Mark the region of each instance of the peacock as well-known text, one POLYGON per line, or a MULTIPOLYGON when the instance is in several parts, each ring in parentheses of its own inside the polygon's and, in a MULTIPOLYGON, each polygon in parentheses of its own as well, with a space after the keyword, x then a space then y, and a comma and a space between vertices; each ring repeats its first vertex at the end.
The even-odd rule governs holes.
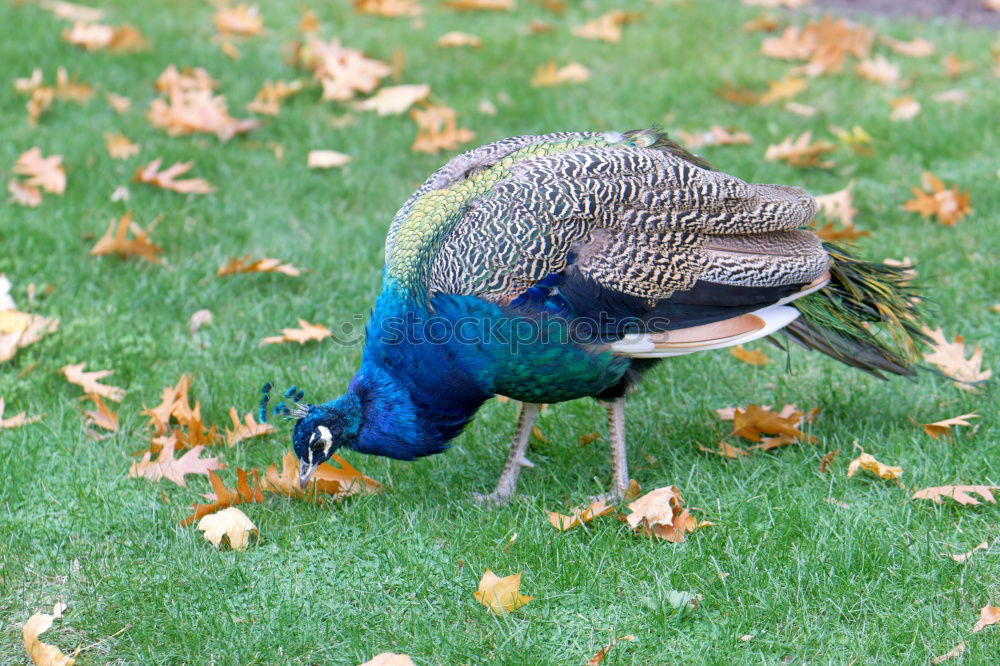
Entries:
MULTIPOLYGON (((485 145, 451 159, 413 193, 393 219, 386 240, 382 286, 368 321, 362 361, 342 397, 319 404, 306 404, 295 386, 286 395, 295 407, 279 406, 295 423, 292 436, 302 487, 338 447, 407 461, 445 451, 488 399, 501 394, 522 403, 512 443, 495 490, 479 499, 498 506, 513 497, 533 425, 542 405, 592 396, 607 409, 612 478, 608 499, 620 500, 629 484, 624 403, 646 373, 664 358, 723 348, 782 332, 787 339, 878 377, 912 376, 922 339, 920 316, 902 268, 860 259, 845 247, 825 242, 806 229, 816 212, 815 199, 798 187, 748 183, 717 170, 655 129, 623 132, 564 132, 513 137, 485 145)), ((266 386, 260 410, 264 419, 270 386, 266 386)))

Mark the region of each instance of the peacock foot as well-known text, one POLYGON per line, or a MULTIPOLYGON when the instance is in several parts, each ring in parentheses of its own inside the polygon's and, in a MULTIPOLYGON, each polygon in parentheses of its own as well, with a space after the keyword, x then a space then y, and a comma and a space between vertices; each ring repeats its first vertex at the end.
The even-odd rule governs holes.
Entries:
POLYGON ((473 493, 473 498, 476 503, 485 508, 499 508, 507 505, 513 497, 513 493, 502 493, 496 490, 488 494, 473 493))

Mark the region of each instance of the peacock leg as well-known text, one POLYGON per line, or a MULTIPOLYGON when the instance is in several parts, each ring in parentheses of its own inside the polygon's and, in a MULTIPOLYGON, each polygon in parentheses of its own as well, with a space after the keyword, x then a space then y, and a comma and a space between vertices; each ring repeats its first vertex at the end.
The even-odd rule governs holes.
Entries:
POLYGON ((491 506, 501 506, 507 503, 515 492, 519 473, 522 467, 528 466, 533 467, 532 463, 525 458, 525 454, 532 428, 542 406, 536 403, 522 403, 515 434, 507 459, 496 488, 493 492, 487 495, 476 493, 475 498, 479 503, 491 506))
POLYGON ((611 453, 612 479, 611 491, 601 498, 611 503, 620 502, 624 497, 629 484, 625 432, 625 398, 620 396, 607 404, 608 425, 611 453))

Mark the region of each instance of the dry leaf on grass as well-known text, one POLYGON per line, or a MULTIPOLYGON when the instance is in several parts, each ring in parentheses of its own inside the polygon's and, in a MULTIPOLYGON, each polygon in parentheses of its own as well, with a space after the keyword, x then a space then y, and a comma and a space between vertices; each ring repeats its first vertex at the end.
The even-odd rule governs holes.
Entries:
POLYGON ((612 10, 597 18, 580 25, 571 28, 571 33, 575 36, 586 39, 595 40, 600 40, 611 43, 620 43, 622 36, 622 26, 628 23, 638 21, 641 15, 637 13, 620 10, 612 10))
POLYGON ((173 88, 168 90, 166 98, 157 98, 152 101, 147 116, 148 121, 155 127, 165 129, 170 136, 186 135, 199 132, 216 134, 220 141, 227 141, 237 134, 244 134, 261 126, 261 121, 254 119, 237 119, 230 115, 224 96, 215 94, 209 89, 191 89, 173 88))
POLYGON ((279 273, 296 278, 301 275, 301 270, 289 263, 283 263, 277 259, 265 257, 251 261, 252 254, 248 254, 240 258, 232 258, 217 270, 216 276, 226 276, 244 273, 279 273))
POLYGON ((761 95, 757 102, 760 105, 768 105, 778 101, 787 100, 793 98, 806 89, 807 85, 805 80, 799 77, 787 76, 778 81, 773 80, 769 82, 769 90, 761 95))
POLYGON ((967 102, 971 95, 968 91, 957 89, 953 89, 934 94, 932 98, 935 102, 942 103, 962 103, 967 102))
POLYGON ((816 408, 804 413, 796 408, 796 404, 788 404, 779 412, 772 412, 770 407, 751 404, 744 408, 730 408, 715 410, 721 420, 733 420, 733 431, 729 433, 761 444, 754 447, 766 450, 790 444, 797 441, 818 442, 817 438, 801 431, 800 427, 805 423, 814 421, 820 410, 816 408), (764 434, 776 435, 776 437, 763 437, 764 434))
POLYGON ((896 53, 912 57, 926 57, 934 53, 935 49, 934 43, 922 38, 916 38, 910 41, 897 40, 887 36, 882 36, 880 41, 896 53))
POLYGON ((941 328, 933 330, 924 327, 923 331, 930 339, 931 351, 923 354, 923 358, 934 365, 945 375, 954 381, 956 387, 971 392, 978 391, 981 384, 989 379, 993 375, 990 369, 982 370, 983 353, 980 347, 976 345, 970 357, 966 358, 965 340, 960 336, 956 336, 954 342, 948 342, 941 328))
POLYGON ((477 591, 473 592, 475 599, 495 613, 502 614, 513 611, 531 601, 535 597, 520 595, 521 573, 508 576, 502 578, 487 569, 480 580, 477 591))
POLYGON ((874 58, 863 60, 855 66, 855 72, 862 78, 875 83, 886 86, 896 85, 900 79, 900 68, 898 64, 891 63, 884 56, 880 55, 874 58))
POLYGON ((128 111, 131 107, 132 102, 130 98, 110 92, 107 92, 105 96, 106 101, 117 114, 122 114, 128 111))
POLYGON ((833 126, 830 128, 836 135, 839 141, 849 146, 856 154, 863 155, 874 155, 875 151, 872 138, 860 125, 855 125, 849 130, 833 126))
POLYGON ((619 637, 615 637, 611 643, 603 647, 588 660, 586 666, 598 666, 617 643, 623 640, 631 642, 635 640, 635 636, 630 634, 619 637))
POLYGON ((247 111, 269 115, 276 115, 280 112, 281 104, 284 100, 300 92, 303 88, 303 82, 298 80, 288 82, 280 80, 273 83, 267 80, 258 91, 253 100, 246 105, 247 111))
POLYGON ((324 169, 342 167, 349 163, 352 159, 350 156, 333 150, 311 150, 307 156, 307 167, 311 169, 324 169))
POLYGON ((246 470, 237 467, 237 484, 234 490, 228 489, 213 471, 209 471, 209 480, 215 493, 205 496, 212 501, 207 504, 195 504, 193 513, 181 522, 181 526, 185 526, 205 516, 225 508, 245 503, 263 503, 263 494, 261 490, 257 470, 251 470, 249 478, 246 470))
POLYGON ((57 18, 70 21, 87 21, 96 22, 103 19, 105 11, 104 9, 94 8, 61 0, 42 0, 38 3, 41 7, 49 11, 57 18))
POLYGON ((436 42, 436 46, 444 48, 452 48, 468 46, 475 48, 481 48, 482 44, 481 38, 473 34, 461 32, 449 32, 439 37, 436 42))
POLYGON ((909 120, 915 117, 921 111, 921 104, 910 95, 906 95, 898 98, 889 99, 891 108, 890 119, 895 122, 909 120))
POLYGON ((693 150, 710 145, 728 145, 749 144, 752 140, 750 135, 737 129, 727 129, 717 125, 711 125, 707 131, 690 133, 678 131, 677 136, 686 147, 693 150))
POLYGON ((829 452, 823 456, 820 462, 819 468, 819 472, 823 474, 827 473, 829 466, 833 461, 837 457, 842 450, 838 449, 833 451, 829 452))
POLYGON ((64 67, 58 67, 55 86, 46 86, 44 82, 43 71, 37 67, 30 77, 16 79, 14 85, 16 92, 28 96, 29 100, 26 106, 29 122, 32 126, 36 126, 41 116, 55 100, 71 101, 80 104, 88 102, 95 94, 92 88, 87 83, 78 81, 77 76, 70 77, 64 67))
POLYGON ((956 185, 946 189, 941 181, 930 172, 923 172, 921 179, 921 185, 923 189, 915 187, 910 188, 916 197, 904 203, 904 210, 918 213, 926 219, 932 216, 936 217, 941 224, 948 226, 953 226, 972 211, 968 192, 959 190, 956 185))
POLYGON ((956 554, 942 553, 942 555, 950 558, 959 563, 963 563, 975 554, 977 551, 989 549, 989 540, 985 540, 973 548, 969 551, 964 553, 956 554))
POLYGON ((85 396, 92 401, 96 407, 96 411, 90 410, 84 412, 85 421, 87 426, 95 426, 108 431, 114 432, 118 431, 119 423, 118 415, 109 408, 99 395, 93 393, 89 393, 85 396))
POLYGON ((996 504, 996 499, 991 491, 1000 489, 1000 486, 974 485, 953 485, 949 486, 931 487, 919 491, 913 494, 911 499, 927 499, 941 505, 944 497, 948 497, 963 505, 978 505, 982 503, 973 495, 979 495, 988 503, 996 504))
POLYGON ((195 162, 176 163, 160 172, 159 169, 162 158, 156 158, 147 165, 137 169, 133 177, 133 181, 150 185, 180 193, 207 194, 214 191, 214 187, 205 180, 198 178, 191 178, 176 180, 177 177, 189 171, 193 166, 195 162))
POLYGON ((0 397, 0 429, 11 429, 20 427, 37 421, 41 419, 41 415, 36 415, 31 417, 27 417, 24 411, 9 417, 4 418, 5 406, 4 398, 0 397))
POLYGON ((854 217, 857 211, 853 206, 853 181, 841 190, 832 193, 815 197, 818 211, 828 217, 838 221, 845 226, 854 226, 854 217))
POLYGON ((108 154, 115 159, 127 159, 137 154, 140 150, 141 146, 130 141, 127 137, 120 133, 113 134, 105 131, 104 137, 108 154))
POLYGON ((323 91, 322 100, 327 101, 346 101, 351 99, 358 93, 367 94, 373 92, 383 78, 391 73, 391 67, 386 63, 365 57, 360 50, 342 46, 339 40, 335 39, 326 42, 315 38, 307 41, 295 55, 295 62, 300 66, 313 72, 315 79, 321 83, 323 91))
POLYGON ((359 666, 415 666, 413 661, 408 655, 390 652, 384 652, 374 657, 370 660, 359 666))
POLYGON ((571 515, 566 515, 555 512, 548 512, 548 521, 557 529, 561 531, 565 531, 582 524, 589 522, 595 518, 601 516, 606 515, 615 511, 615 506, 607 504, 604 500, 599 500, 593 502, 586 506, 573 509, 571 515))
POLYGON ((872 235, 869 231, 859 229, 852 225, 837 227, 832 221, 814 230, 815 234, 825 241, 852 241, 872 235))
POLYGON ((1000 607, 988 605, 981 608, 979 619, 973 627, 972 629, 973 633, 977 633, 986 627, 1000 622, 1000 607))
POLYGON ((23 643, 26 650, 33 663, 39 666, 70 666, 75 663, 74 659, 63 654, 56 646, 42 642, 38 637, 51 627, 55 619, 60 618, 67 605, 61 603, 55 603, 52 614, 42 613, 36 613, 29 618, 22 628, 23 643))
POLYGON ((179 459, 174 457, 174 451, 176 444, 176 438, 172 434, 168 443, 164 445, 155 461, 151 460, 151 453, 147 451, 141 460, 133 463, 128 473, 129 478, 143 478, 155 482, 163 478, 173 482, 182 487, 186 487, 185 474, 196 474, 205 475, 214 470, 224 469, 226 465, 213 457, 199 458, 204 446, 199 445, 190 449, 179 459))
POLYGON ((960 657, 964 652, 966 647, 964 642, 959 642, 953 649, 948 652, 938 656, 933 657, 928 661, 934 665, 942 663, 950 659, 960 657))
POLYGON ((244 420, 241 424, 238 413, 235 407, 231 407, 229 411, 229 415, 233 425, 233 429, 227 429, 225 433, 226 443, 231 446, 241 441, 252 438, 274 433, 275 429, 273 425, 265 423, 257 423, 252 413, 248 413, 244 416, 244 420))
POLYGON ((20 183, 28 187, 36 187, 53 194, 63 194, 66 186, 66 178, 61 155, 52 155, 48 157, 42 157, 39 147, 34 147, 19 156, 12 169, 12 173, 28 177, 20 183))
POLYGON ((42 202, 42 195, 40 189, 36 187, 26 185, 18 180, 9 180, 7 187, 8 191, 11 195, 10 202, 29 207, 38 207, 42 202))
POLYGON ((601 439, 600 433, 596 432, 592 432, 579 436, 578 441, 578 445, 582 447, 590 444, 601 439))
POLYGON ((234 507, 229 507, 205 516, 197 524, 197 529, 203 531, 203 537, 216 546, 220 548, 224 536, 228 542, 231 549, 241 551, 246 550, 251 534, 259 539, 259 531, 253 522, 240 510, 234 507))
POLYGON ((193 313, 189 321, 189 332, 193 335, 199 331, 204 326, 210 326, 213 321, 213 313, 207 309, 202 309, 193 313))
POLYGON ((973 426, 967 419, 980 418, 977 412, 970 413, 928 424, 920 424, 927 434, 936 439, 942 435, 951 434, 951 427, 962 426, 973 426))
POLYGON ((138 28, 127 24, 115 27, 94 22, 76 21, 73 26, 62 31, 62 39, 70 44, 81 47, 89 51, 106 50, 115 53, 128 53, 142 51, 149 48, 149 44, 138 28))
POLYGON ((475 138, 475 134, 467 128, 459 128, 457 122, 457 113, 452 109, 443 105, 428 104, 423 108, 415 108, 411 110, 410 115, 417 125, 417 135, 411 147, 411 151, 418 152, 435 153, 441 150, 455 151, 461 144, 469 142, 475 138))
POLYGON ((840 71, 847 54, 860 58, 867 57, 875 35, 875 29, 853 25, 844 19, 834 19, 829 16, 825 16, 817 21, 809 21, 804 27, 790 26, 779 36, 766 39, 761 43, 761 52, 766 56, 790 60, 805 60, 806 64, 793 70, 803 72, 811 76, 840 71))
POLYGON ((132 212, 127 212, 118 220, 111 220, 105 233, 90 250, 90 256, 96 256, 114 254, 123 258, 138 256, 152 263, 159 263, 160 259, 156 255, 164 252, 162 248, 149 241, 147 232, 132 221, 132 212), (134 238, 128 238, 129 230, 134 234, 134 238))
POLYGON ((550 60, 546 64, 538 66, 529 84, 533 87, 547 87, 565 84, 575 84, 584 83, 590 79, 589 69, 576 62, 571 62, 561 68, 557 67, 556 61, 550 60))
POLYGON ((903 471, 901 467, 886 465, 880 462, 870 454, 863 453, 849 463, 847 474, 848 477, 852 477, 860 470, 865 470, 875 475, 884 480, 892 480, 899 481, 903 471))
POLYGON ((60 370, 69 382, 81 386, 85 392, 95 394, 116 402, 120 402, 126 393, 124 389, 99 383, 99 380, 113 374, 114 370, 105 370, 86 372, 82 369, 86 366, 86 362, 77 364, 68 364, 60 370))
POLYGON ((406 17, 419 17, 423 12, 423 7, 415 0, 350 0, 356 12, 391 18, 406 17))
POLYGON ((317 341, 322 340, 332 335, 331 331, 322 325, 312 324, 303 319, 298 319, 297 321, 300 328, 285 328, 281 329, 281 335, 264 338, 259 344, 259 346, 289 342, 296 342, 303 344, 309 341, 317 341))
POLYGON ((0 363, 6 362, 14 357, 17 351, 37 342, 47 334, 55 332, 59 325, 59 320, 47 318, 40 315, 24 313, 12 310, 0 311, 0 363))
POLYGON ((319 501, 322 495, 329 495, 336 499, 356 494, 372 494, 381 492, 382 488, 381 484, 363 474, 336 453, 330 458, 340 466, 336 467, 327 462, 320 464, 314 473, 306 489, 302 490, 298 478, 299 462, 293 451, 286 451, 282 458, 282 470, 279 475, 276 464, 272 463, 265 472, 265 478, 260 487, 265 491, 301 499, 310 498, 319 501))
POLYGON ((743 362, 750 365, 765 365, 770 363, 770 359, 762 350, 747 350, 740 344, 730 348, 730 354, 743 362))
POLYGON ((951 53, 944 57, 941 62, 945 75, 951 78, 955 78, 962 74, 975 68, 975 63, 971 61, 963 61, 956 53, 951 53))
POLYGON ((698 444, 698 450, 704 452, 732 459, 743 457, 750 455, 750 451, 724 442, 720 441, 716 448, 712 449, 698 444))
POLYGON ((220 34, 226 36, 251 36, 261 34, 264 29, 264 21, 256 5, 241 4, 234 6, 220 6, 213 16, 213 23, 220 34))
POLYGON ((516 0, 445 0, 442 6, 447 9, 458 11, 510 11, 516 8, 516 0))
POLYGON ((398 115, 403 113, 416 103, 425 100, 430 94, 430 86, 426 84, 406 85, 390 86, 381 88, 370 98, 354 104, 353 109, 360 111, 375 111, 378 116, 398 115))
POLYGON ((764 157, 765 161, 786 161, 790 166, 799 167, 807 167, 830 168, 834 165, 833 161, 821 159, 823 155, 836 149, 836 145, 830 141, 822 140, 811 143, 812 137, 812 131, 806 131, 797 138, 787 137, 779 144, 773 144, 768 146, 764 157))
POLYGON ((633 512, 625 519, 629 526, 639 534, 645 536, 653 536, 674 543, 679 543, 685 541, 685 534, 712 524, 706 521, 700 522, 683 507, 683 500, 676 485, 653 490, 630 503, 627 507, 633 512))

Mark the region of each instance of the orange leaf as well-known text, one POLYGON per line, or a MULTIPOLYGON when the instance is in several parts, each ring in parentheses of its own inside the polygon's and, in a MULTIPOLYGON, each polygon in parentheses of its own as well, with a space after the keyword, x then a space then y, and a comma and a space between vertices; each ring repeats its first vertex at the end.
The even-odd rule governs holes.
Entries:
POLYGON ((298 478, 299 462, 293 451, 287 451, 282 458, 282 470, 279 475, 276 464, 270 464, 265 473, 265 478, 261 486, 264 491, 271 492, 301 499, 311 498, 318 502, 321 495, 332 495, 335 499, 359 493, 370 494, 380 492, 382 487, 377 481, 365 476, 338 455, 333 453, 332 458, 339 464, 339 468, 324 462, 317 468, 305 490, 301 489, 298 478))
POLYGON ((598 500, 584 507, 574 508, 571 515, 565 515, 555 512, 548 512, 548 521, 557 529, 561 531, 565 531, 582 524, 589 522, 595 518, 601 516, 606 515, 615 511, 615 506, 609 506, 604 500, 598 500))
POLYGON ((980 418, 977 412, 970 413, 929 424, 920 424, 928 435, 936 439, 941 435, 950 434, 952 426, 971 426, 972 424, 968 422, 968 419, 975 418, 980 418))
POLYGON ((829 141, 821 140, 811 144, 812 131, 806 131, 797 138, 787 137, 781 143, 768 146, 764 157, 765 161, 786 161, 790 166, 799 167, 807 167, 830 168, 835 164, 831 161, 820 161, 823 155, 836 149, 836 145, 829 141))
POLYGON ((381 16, 390 18, 399 17, 416 17, 421 15, 423 11, 422 6, 415 0, 351 0, 355 11, 362 13, 381 16))
POLYGON ((911 188, 916 198, 905 202, 903 208, 908 211, 920 213, 924 218, 936 216, 941 224, 952 226, 956 224, 964 217, 972 212, 968 192, 960 191, 956 186, 946 189, 941 181, 929 172, 924 172, 921 183, 923 188, 911 188))
POLYGON ((587 82, 590 77, 590 72, 586 67, 576 62, 571 62, 563 67, 557 68, 556 61, 552 60, 538 67, 535 72, 530 85, 534 87, 549 87, 564 84, 575 84, 587 82))
POLYGON ((281 102, 303 90, 303 82, 298 80, 290 82, 279 80, 273 83, 266 81, 258 91, 254 99, 246 105, 246 109, 251 112, 269 115, 277 115, 280 110, 281 102))
POLYGON ((622 25, 637 21, 641 18, 641 14, 619 10, 612 10, 597 18, 583 24, 571 28, 571 33, 575 36, 592 40, 600 40, 611 43, 620 43, 622 36, 622 25))
POLYGON ((192 448, 179 459, 174 458, 176 439, 172 435, 169 442, 164 445, 155 461, 151 461, 151 453, 147 451, 139 462, 133 462, 128 474, 130 478, 144 478, 155 482, 165 478, 181 486, 186 488, 185 474, 207 474, 213 470, 224 469, 226 465, 213 457, 203 458, 199 457, 204 447, 200 445, 192 448))
POLYGON ((264 22, 257 6, 241 4, 233 7, 221 6, 213 16, 213 23, 220 34, 226 35, 251 36, 261 34, 263 30, 264 22))
POLYGON ((44 159, 38 147, 33 147, 19 157, 12 168, 12 173, 28 176, 27 180, 22 181, 24 185, 38 187, 47 192, 57 194, 63 194, 66 186, 66 178, 61 155, 53 155, 44 159))
POLYGON ((1000 622, 1000 607, 988 605, 980 609, 980 615, 979 619, 973 627, 973 633, 977 633, 986 627, 1000 622))
POLYGON ((311 324, 303 319, 298 319, 297 321, 300 328, 296 329, 292 328, 285 328, 281 329, 281 335, 264 338, 259 344, 259 346, 289 342, 297 342, 304 345, 307 341, 322 340, 332 335, 329 329, 321 325, 311 324))
POLYGON ((411 110, 410 115, 417 125, 417 135, 410 149, 416 152, 436 153, 442 150, 455 150, 462 144, 470 141, 475 138, 475 134, 466 128, 459 128, 457 122, 457 113, 452 109, 443 105, 426 104, 423 109, 417 108, 411 110))
POLYGON ((730 348, 730 352, 733 356, 747 364, 754 365, 765 365, 770 363, 770 359, 765 353, 759 350, 747 350, 740 344, 730 348))
POLYGON ((456 11, 512 11, 516 6, 516 0, 446 0, 443 4, 444 8, 456 11))
POLYGON ((8 418, 4 418, 5 404, 4 398, 0 397, 0 429, 11 429, 20 427, 37 421, 41 419, 41 415, 37 415, 30 417, 26 417, 26 413, 23 411, 8 418))
POLYGON ((109 408, 107 406, 99 395, 93 393, 89 393, 85 396, 95 404, 97 411, 85 411, 84 415, 87 425, 93 425, 106 430, 114 432, 118 431, 119 423, 118 415, 109 408))
POLYGON ((353 104, 354 109, 360 111, 375 111, 378 116, 398 115, 403 113, 416 103, 426 99, 430 94, 430 86, 425 84, 417 85, 403 85, 384 87, 378 90, 374 96, 366 100, 353 104))
POLYGON ((63 654, 56 646, 41 642, 38 637, 52 626, 54 619, 61 618, 66 604, 58 603, 54 605, 52 614, 42 613, 34 613, 22 627, 22 633, 24 646, 33 663, 42 666, 71 666, 75 663, 74 659, 63 654))
POLYGON ((899 480, 903 472, 902 467, 891 466, 881 463, 870 454, 866 453, 862 453, 849 464, 847 472, 847 477, 852 477, 860 470, 865 470, 875 475, 884 480, 899 480))
POLYGON ((161 402, 157 407, 144 409, 142 414, 150 417, 150 425, 153 429, 155 434, 160 435, 165 434, 169 428, 171 418, 177 414, 188 415, 192 411, 189 405, 188 393, 193 379, 193 375, 182 375, 176 386, 164 388, 161 394, 161 402))
POLYGON ((827 473, 829 466, 842 450, 838 449, 833 451, 829 452, 823 456, 820 462, 819 468, 819 472, 823 474, 827 473))
POLYGON ((176 163, 163 171, 159 171, 162 158, 156 158, 146 166, 138 168, 133 177, 133 181, 148 184, 165 189, 181 193, 207 194, 214 191, 213 186, 205 180, 198 178, 191 178, 180 180, 175 180, 177 176, 184 174, 193 167, 193 161, 182 163, 176 163))
POLYGON ((711 524, 706 521, 698 522, 683 506, 683 501, 678 488, 674 486, 655 489, 632 502, 627 507, 633 512, 625 519, 629 526, 643 536, 653 536, 675 543, 684 542, 685 534, 711 524))
POLYGON ((283 264, 280 260, 266 257, 251 261, 252 255, 248 254, 241 258, 232 258, 225 264, 218 269, 216 275, 220 277, 243 273, 268 273, 275 272, 294 277, 301 276, 301 271, 293 265, 287 263, 283 264))
POLYGON ((124 52, 135 52, 145 50, 149 47, 148 42, 136 27, 126 24, 118 27, 114 27, 94 22, 78 21, 70 28, 64 29, 62 33, 63 40, 73 45, 82 47, 88 51, 106 50, 119 53, 124 52))
POLYGON ((127 137, 120 133, 112 134, 106 131, 104 135, 107 151, 110 156, 115 159, 127 159, 135 155, 139 152, 141 146, 130 141, 127 137))
POLYGON ((114 254, 120 257, 138 256, 152 263, 160 263, 157 254, 162 253, 163 249, 148 240, 148 232, 143 230, 136 224, 132 222, 132 212, 126 212, 119 221, 111 220, 105 233, 97 242, 90 251, 91 256, 114 254), (128 238, 128 232, 131 229, 135 235, 134 238, 128 238))
POLYGON ((617 643, 622 640, 631 641, 629 642, 636 640, 633 635, 629 634, 621 637, 615 637, 613 641, 599 650, 588 661, 586 666, 598 666, 617 643))
POLYGON ((244 418, 244 423, 240 422, 239 415, 235 407, 231 407, 229 413, 233 426, 232 430, 227 429, 225 435, 227 444, 231 446, 241 441, 251 438, 274 433, 275 429, 271 424, 263 423, 257 423, 251 413, 247 413, 244 418))
POLYGON ((778 101, 791 99, 806 89, 807 84, 805 80, 801 78, 792 76, 787 76, 778 81, 769 81, 769 90, 760 97, 757 103, 761 105, 767 105, 778 101))
POLYGON ((906 95, 901 97, 890 99, 890 104, 892 109, 890 115, 890 120, 895 121, 910 120, 921 111, 921 105, 911 95, 906 95))
POLYGON ((209 478, 215 494, 207 496, 213 502, 206 504, 195 504, 193 513, 182 521, 180 525, 185 526, 207 515, 228 507, 246 503, 262 503, 264 499, 260 486, 257 469, 251 470, 250 481, 246 470, 237 467, 237 484, 234 490, 228 489, 213 471, 209 471, 209 478))
POLYGON ((972 485, 955 485, 951 486, 932 487, 921 490, 912 495, 911 499, 928 499, 942 505, 942 497, 948 497, 963 505, 977 505, 981 503, 973 495, 978 494, 988 503, 996 504, 996 500, 991 490, 1000 490, 1000 486, 972 485))
POLYGON ((467 46, 475 48, 481 48, 482 44, 482 40, 477 36, 472 34, 460 32, 449 32, 439 37, 436 42, 436 46, 444 48, 453 48, 467 46))
POLYGON ((924 328, 923 332, 930 338, 931 351, 923 354, 923 358, 936 366, 944 374, 955 382, 956 387, 971 392, 977 391, 982 383, 989 379, 992 375, 992 371, 981 369, 983 357, 982 349, 977 345, 969 358, 964 357, 966 353, 964 339, 957 335, 954 342, 948 342, 941 328, 934 330, 924 328))
POLYGON ((745 449, 720 441, 717 448, 714 449, 698 445, 698 450, 704 452, 732 459, 736 459, 742 457, 747 456, 751 453, 745 449))
POLYGON ((295 53, 295 63, 313 72, 314 76, 321 84, 323 91, 322 100, 345 101, 351 99, 358 92, 367 94, 375 90, 381 80, 390 74, 392 70, 388 64, 377 60, 366 58, 360 50, 342 46, 339 40, 334 39, 327 42, 312 38, 295 53))
POLYGON ((812 410, 804 415, 794 404, 787 405, 779 412, 772 412, 769 407, 751 404, 744 408, 736 408, 730 413, 719 410, 719 416, 724 420, 733 420, 733 430, 731 434, 743 437, 755 442, 761 442, 762 433, 782 435, 788 438, 789 442, 796 440, 814 442, 819 441, 813 436, 807 435, 799 429, 802 424, 815 418, 819 410, 812 410))
POLYGON ((81 386, 85 392, 95 394, 119 403, 125 395, 125 390, 117 387, 101 384, 97 381, 112 374, 114 370, 104 370, 87 372, 83 371, 86 362, 77 364, 68 364, 60 369, 69 382, 81 386))

